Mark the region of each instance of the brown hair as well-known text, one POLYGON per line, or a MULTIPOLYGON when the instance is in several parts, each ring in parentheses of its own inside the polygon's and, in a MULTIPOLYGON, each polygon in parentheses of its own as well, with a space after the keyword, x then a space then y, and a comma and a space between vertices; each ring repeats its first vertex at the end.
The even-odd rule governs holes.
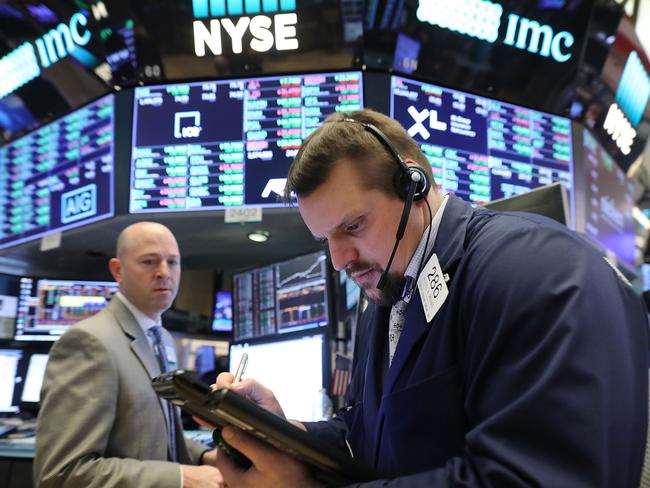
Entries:
POLYGON ((403 159, 413 159, 433 181, 431 166, 417 144, 399 123, 382 114, 368 109, 347 113, 336 113, 327 117, 324 124, 311 134, 303 143, 289 170, 285 192, 285 200, 290 201, 291 192, 295 192, 299 196, 307 196, 327 180, 335 163, 343 159, 354 165, 359 174, 363 176, 362 180, 365 190, 378 189, 390 195, 397 195, 394 179, 397 170, 397 165, 393 157, 378 139, 360 124, 342 121, 347 118, 373 125, 385 135, 403 159))

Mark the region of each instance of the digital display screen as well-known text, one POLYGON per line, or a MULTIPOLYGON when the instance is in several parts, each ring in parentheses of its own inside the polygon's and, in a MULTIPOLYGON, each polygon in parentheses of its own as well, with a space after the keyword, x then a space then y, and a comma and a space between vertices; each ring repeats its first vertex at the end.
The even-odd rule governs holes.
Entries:
POLYGON ((235 341, 309 329, 327 325, 329 321, 328 306, 327 265, 326 255, 321 251, 263 267, 233 275, 234 338, 235 341))
POLYGON ((13 339, 15 332, 15 324, 17 313, 17 307, 20 288, 20 277, 8 275, 0 274, 0 339, 13 339))
POLYGON ((276 341, 254 344, 234 344, 230 345, 229 370, 235 372, 243 353, 247 353, 249 357, 244 377, 255 379, 274 392, 287 418, 308 421, 321 420, 322 411, 318 393, 324 386, 324 338, 322 334, 292 339, 280 339, 276 341), (292 381, 286 381, 290 375, 292 381))
POLYGON ((113 174, 114 102, 111 94, 36 131, 0 148, 0 248, 4 248, 54 232, 68 229, 113 216, 113 174))
POLYGON ((16 413, 27 408, 35 410, 38 406, 48 355, 43 353, 19 349, 0 349, 0 413, 16 413))
POLYGON ((348 72, 274 77, 168 85, 155 87, 139 87, 135 89, 130 194, 130 213, 221 209, 231 206, 253 205, 258 206, 280 206, 289 166, 304 139, 331 113, 353 111, 363 107, 361 72, 348 72))
POLYGON ((225 291, 220 291, 216 293, 212 327, 212 331, 219 332, 230 332, 232 329, 232 293, 225 291))
POLYGON ((607 250, 615 255, 616 259, 631 269, 635 269, 635 246, 636 224, 633 216, 634 200, 634 182, 627 178, 625 174, 610 155, 596 140, 587 129, 583 129, 585 166, 584 173, 586 193, 585 198, 585 218, 584 229, 587 236, 607 250))
POLYGON ((418 143, 431 164, 435 180, 443 193, 452 192, 467 201, 477 205, 523 193, 537 187, 560 181, 572 192, 573 157, 570 120, 565 118, 421 82, 393 76, 391 80, 391 117, 401 123, 418 143))
POLYGON ((20 341, 55 341, 72 325, 97 313, 105 307, 113 296, 118 290, 118 284, 114 282, 58 280, 21 278, 15 340, 20 341))

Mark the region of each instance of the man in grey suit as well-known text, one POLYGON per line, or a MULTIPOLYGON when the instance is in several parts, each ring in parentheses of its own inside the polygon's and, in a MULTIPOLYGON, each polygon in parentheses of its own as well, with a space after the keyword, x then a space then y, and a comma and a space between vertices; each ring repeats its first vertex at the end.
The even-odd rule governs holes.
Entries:
POLYGON ((164 349, 169 363, 173 366, 175 357, 170 334, 159 326, 161 313, 170 307, 177 293, 180 276, 180 256, 176 239, 165 226, 150 222, 139 222, 124 229, 118 238, 116 257, 109 261, 110 271, 119 285, 119 291, 103 311, 75 325, 60 338, 51 349, 41 396, 41 408, 38 419, 34 468, 35 484, 41 487, 113 487, 162 488, 223 487, 222 475, 215 466, 216 452, 198 444, 184 440, 178 412, 157 396, 150 385, 150 380, 161 372, 155 351, 164 349))

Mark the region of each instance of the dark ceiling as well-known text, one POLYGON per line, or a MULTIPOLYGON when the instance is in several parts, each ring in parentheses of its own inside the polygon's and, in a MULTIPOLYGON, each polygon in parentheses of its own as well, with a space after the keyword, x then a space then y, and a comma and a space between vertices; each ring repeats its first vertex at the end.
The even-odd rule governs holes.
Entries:
MULTIPOLYGON (((107 269, 107 262, 114 254, 114 247, 117 236, 122 229, 131 223, 142 220, 153 220, 164 224, 170 228, 177 238, 182 256, 183 268, 187 270, 216 271, 228 275, 235 270, 268 263, 313 251, 322 248, 304 225, 296 208, 270 209, 264 212, 262 223, 224 224, 224 212, 204 212, 173 214, 155 214, 147 216, 120 216, 63 233, 60 248, 40 252, 40 239, 12 248, 0 251, 0 271, 13 274, 62 278, 108 279, 109 275, 107 269), (270 239, 265 243, 255 243, 247 238, 248 233, 260 229, 270 232, 270 239)), ((227 289, 229 283, 222 283, 227 289)))

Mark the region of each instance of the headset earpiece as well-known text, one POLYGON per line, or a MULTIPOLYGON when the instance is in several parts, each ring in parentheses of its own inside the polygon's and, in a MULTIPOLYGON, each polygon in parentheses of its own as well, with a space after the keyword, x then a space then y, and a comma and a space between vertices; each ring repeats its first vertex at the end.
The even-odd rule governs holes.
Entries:
POLYGON ((364 127, 365 130, 370 133, 382 144, 392 157, 398 167, 393 181, 396 192, 403 201, 406 201, 409 196, 409 191, 412 184, 417 184, 413 199, 415 201, 425 198, 431 186, 431 181, 427 175, 417 164, 414 160, 410 159, 403 160, 396 149, 386 136, 374 125, 356 120, 351 118, 345 118, 341 121, 359 124, 364 127))
POLYGON ((412 184, 416 184, 416 187, 413 200, 416 201, 424 199, 430 190, 431 183, 427 175, 419 166, 414 165, 408 165, 404 163, 404 164, 407 169, 405 171, 401 165, 396 174, 394 180, 396 190, 400 198, 405 201, 408 195, 409 189, 412 184))

